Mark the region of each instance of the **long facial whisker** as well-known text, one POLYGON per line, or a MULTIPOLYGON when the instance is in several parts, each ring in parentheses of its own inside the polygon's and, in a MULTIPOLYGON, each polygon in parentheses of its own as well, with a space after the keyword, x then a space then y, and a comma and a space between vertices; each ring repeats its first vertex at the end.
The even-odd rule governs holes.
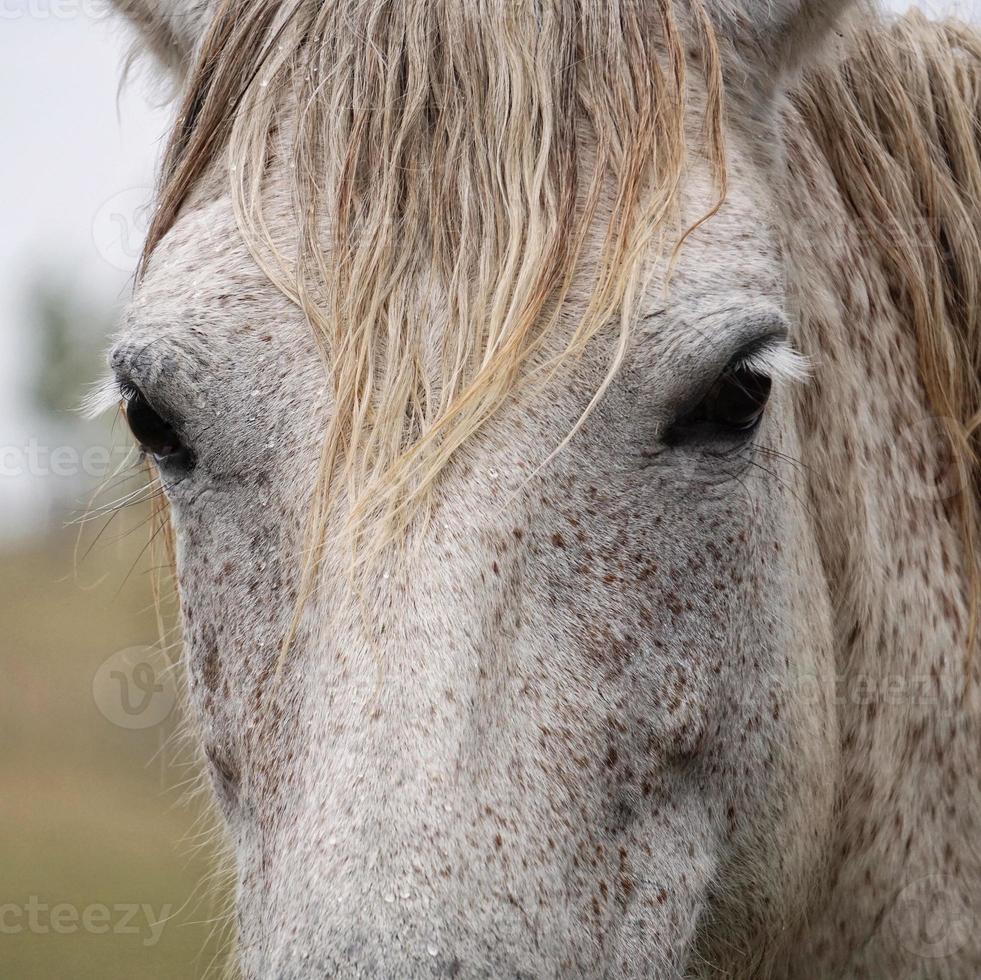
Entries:
POLYGON ((798 458, 767 446, 758 444, 756 447, 757 451, 769 457, 785 461, 804 472, 811 473, 813 468, 798 458))
POLYGON ((166 530, 166 523, 161 521, 155 529, 151 533, 148 540, 143 546, 123 578, 116 593, 117 597, 121 593, 123 588, 129 580, 142 558, 152 546, 160 534, 166 530))
POLYGON ((109 514, 143 502, 149 498, 147 494, 153 494, 163 488, 152 481, 116 499, 93 510, 89 513, 71 522, 71 525, 78 525, 87 523, 109 514))
POLYGON ((793 486, 773 470, 763 465, 757 460, 755 460, 744 454, 740 457, 743 463, 756 469, 764 473, 773 479, 789 493, 804 509, 809 516, 816 519, 817 517, 809 502, 802 497, 793 486))

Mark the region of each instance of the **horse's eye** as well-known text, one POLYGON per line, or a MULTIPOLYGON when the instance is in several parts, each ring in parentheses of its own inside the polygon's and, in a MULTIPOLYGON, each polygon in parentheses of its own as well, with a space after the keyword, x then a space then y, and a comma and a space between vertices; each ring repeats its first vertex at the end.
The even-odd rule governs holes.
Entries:
POLYGON ((172 458, 185 454, 185 449, 175 428, 152 407, 139 389, 127 385, 123 391, 123 411, 132 434, 143 450, 160 460, 172 458))
POLYGON ((667 433, 668 443, 678 443, 701 436, 707 438, 730 438, 744 437, 753 432, 759 423, 765 409, 771 389, 771 378, 747 365, 735 363, 725 370, 695 407, 676 420, 667 433))

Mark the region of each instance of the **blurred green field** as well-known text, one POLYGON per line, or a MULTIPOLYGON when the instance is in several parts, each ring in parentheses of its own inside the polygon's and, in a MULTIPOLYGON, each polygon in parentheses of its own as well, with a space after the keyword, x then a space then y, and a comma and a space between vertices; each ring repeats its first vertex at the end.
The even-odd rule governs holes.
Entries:
POLYGON ((220 891, 205 881, 215 866, 204 801, 186 798, 196 775, 176 735, 180 725, 179 705, 159 724, 138 716, 143 676, 100 667, 118 650, 156 643, 158 635, 147 555, 134 565, 146 539, 145 529, 124 533, 113 527, 75 569, 75 531, 56 532, 41 544, 0 554, 0 672, 0 968, 2 980, 189 980, 221 976, 227 935, 217 924, 223 903, 220 891))

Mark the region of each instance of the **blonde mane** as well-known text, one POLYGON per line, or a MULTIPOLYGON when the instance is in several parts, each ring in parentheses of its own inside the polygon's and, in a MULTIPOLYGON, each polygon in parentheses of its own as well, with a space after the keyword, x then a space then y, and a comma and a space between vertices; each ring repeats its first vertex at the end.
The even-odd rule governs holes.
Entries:
POLYGON ((358 553, 373 552, 405 529, 453 452, 476 432, 507 398, 557 322, 573 279, 589 276, 586 311, 567 341, 565 356, 575 356, 610 320, 619 321, 621 353, 629 336, 637 287, 653 254, 673 247, 681 237, 679 197, 689 155, 686 134, 693 112, 689 72, 698 64, 704 148, 724 184, 721 68, 713 33, 698 3, 677 12, 672 1, 592 0, 461 4, 451 0, 405 0, 399 4, 239 0, 222 4, 200 52, 168 150, 158 207, 144 253, 144 266, 203 173, 227 151, 233 202, 245 241, 274 284, 301 307, 323 352, 332 399, 313 525, 316 547, 322 542, 330 508, 344 497, 358 553), (274 244, 264 216, 264 191, 276 177, 293 185, 296 243, 274 244), (584 274, 581 258, 604 199, 612 214, 599 233, 603 252, 584 274))
POLYGON ((945 427, 959 474, 959 492, 954 500, 965 537, 964 555, 972 591, 970 637, 975 638, 981 588, 978 559, 981 488, 981 186, 981 33, 956 21, 930 22, 915 10, 896 22, 862 24, 848 40, 846 57, 818 67, 806 77, 794 96, 796 107, 821 148, 847 207, 885 273, 891 296, 916 338, 920 377, 932 411, 945 427))

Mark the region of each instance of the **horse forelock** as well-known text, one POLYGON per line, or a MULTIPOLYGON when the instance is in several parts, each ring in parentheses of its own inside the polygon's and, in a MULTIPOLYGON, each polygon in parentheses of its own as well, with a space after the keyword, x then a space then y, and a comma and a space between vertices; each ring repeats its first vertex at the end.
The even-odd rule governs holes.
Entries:
POLYGON ((221 5, 199 52, 165 161, 162 185, 144 256, 144 267, 201 177, 227 153, 232 198, 243 237, 271 280, 302 308, 325 355, 333 404, 325 439, 320 512, 313 524, 323 528, 327 484, 340 485, 361 550, 372 552, 405 528, 449 458, 509 396, 561 316, 573 279, 577 276, 577 320, 554 363, 581 350, 603 326, 619 322, 621 352, 636 314, 629 296, 655 253, 671 248, 682 236, 680 194, 689 153, 694 63, 707 153, 724 184, 721 66, 711 26, 699 6, 586 0, 466 5, 437 0, 358 4, 251 0, 221 5), (274 242, 264 219, 264 198, 274 178, 289 184, 296 208, 295 242, 274 242))

